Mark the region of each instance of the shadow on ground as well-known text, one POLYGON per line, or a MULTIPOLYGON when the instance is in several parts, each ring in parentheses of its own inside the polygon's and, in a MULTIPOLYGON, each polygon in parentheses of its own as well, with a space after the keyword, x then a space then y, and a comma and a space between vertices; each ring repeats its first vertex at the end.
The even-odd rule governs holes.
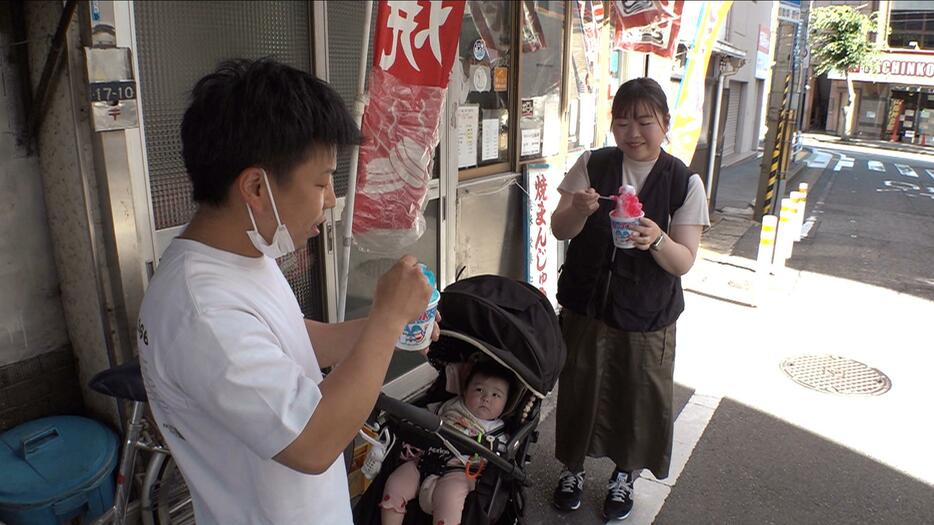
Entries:
POLYGON ((934 488, 860 454, 793 425, 730 399, 723 399, 654 523, 660 525, 746 523, 792 524, 817 523, 828 525, 863 523, 903 525, 929 523, 934 515, 934 488))

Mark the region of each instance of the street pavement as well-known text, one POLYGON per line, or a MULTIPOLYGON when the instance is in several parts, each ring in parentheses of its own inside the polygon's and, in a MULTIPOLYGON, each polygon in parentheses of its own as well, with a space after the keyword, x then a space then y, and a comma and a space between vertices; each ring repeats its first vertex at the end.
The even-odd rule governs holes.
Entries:
MULTIPOLYGON (((686 309, 679 322, 676 369, 675 440, 670 478, 657 481, 647 472, 636 483, 636 508, 626 523, 691 524, 852 524, 857 523, 934 524, 934 426, 930 421, 934 357, 926 328, 934 317, 934 165, 930 155, 885 151, 870 147, 811 142, 811 156, 791 186, 806 180, 811 186, 806 216, 812 218, 807 237, 797 244, 784 272, 759 281, 754 270, 759 231, 749 209, 740 209, 746 195, 755 195, 759 161, 745 161, 746 168, 720 180, 746 186, 720 190, 720 195, 740 195, 727 200, 703 243, 695 268, 684 278, 686 309), (891 382, 891 389, 881 395, 828 394, 797 384, 781 368, 783 361, 804 356, 836 356, 862 363, 883 373, 891 382)), ((533 483, 528 493, 528 523, 603 524, 600 512, 611 464, 608 460, 589 460, 583 508, 568 515, 552 510, 549 499, 561 467, 554 461, 554 398, 546 399, 541 439, 529 468, 533 483)), ((828 368, 824 376, 842 372, 828 368)))

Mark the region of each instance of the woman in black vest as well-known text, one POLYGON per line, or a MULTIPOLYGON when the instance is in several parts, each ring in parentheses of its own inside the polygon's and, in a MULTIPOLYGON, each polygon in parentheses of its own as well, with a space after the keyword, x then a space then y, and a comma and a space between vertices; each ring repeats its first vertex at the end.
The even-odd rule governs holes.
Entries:
POLYGON ((568 347, 568 358, 560 378, 557 412, 556 456, 566 467, 553 496, 556 508, 565 511, 579 509, 583 490, 585 457, 608 457, 617 465, 608 486, 603 515, 611 520, 627 518, 632 508, 633 482, 640 469, 648 468, 658 480, 668 477, 673 429, 671 404, 675 341, 675 324, 684 306, 680 278, 693 266, 702 230, 709 225, 706 197, 701 180, 680 161, 660 148, 668 129, 670 117, 665 94, 655 80, 640 78, 625 82, 616 93, 612 108, 612 130, 617 146, 585 152, 560 184, 561 199, 552 217, 552 231, 559 240, 571 239, 558 287, 563 335, 568 347), (614 202, 597 197, 616 195, 623 184, 635 186, 645 214, 634 231, 635 249, 618 249, 613 244, 609 215, 614 202))

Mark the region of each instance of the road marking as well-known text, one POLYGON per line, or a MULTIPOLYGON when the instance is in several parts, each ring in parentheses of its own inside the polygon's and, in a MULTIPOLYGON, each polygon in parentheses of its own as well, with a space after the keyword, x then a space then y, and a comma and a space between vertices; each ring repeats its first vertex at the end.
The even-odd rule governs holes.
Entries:
POLYGON ((841 157, 835 166, 834 169, 835 172, 839 172, 843 168, 851 168, 854 166, 855 158, 849 157, 845 154, 841 154, 841 157))
POLYGON ((916 184, 900 181, 886 180, 882 182, 886 188, 877 188, 876 191, 879 192, 904 191, 920 191, 920 187, 916 184))
POLYGON ((802 226, 801 234, 801 238, 805 239, 809 237, 810 232, 814 226, 817 220, 816 216, 810 216, 805 222, 802 226))
POLYGON ((871 160, 869 161, 868 162, 868 168, 871 170, 875 171, 884 172, 886 171, 884 165, 879 161, 871 160))
POLYGON ((925 197, 934 200, 934 188, 925 186, 927 187, 923 188, 927 191, 925 192, 921 192, 917 194, 907 194, 908 197, 925 197))
POLYGON ((818 149, 814 149, 809 157, 805 161, 808 167, 812 168, 825 169, 829 164, 833 156, 830 152, 818 149))
POLYGON ((930 169, 925 169, 926 173, 933 179, 934 179, 934 170, 930 169))
POLYGON ((918 178, 918 176, 914 169, 907 165, 901 164, 895 164, 895 166, 902 175, 914 178, 918 178))

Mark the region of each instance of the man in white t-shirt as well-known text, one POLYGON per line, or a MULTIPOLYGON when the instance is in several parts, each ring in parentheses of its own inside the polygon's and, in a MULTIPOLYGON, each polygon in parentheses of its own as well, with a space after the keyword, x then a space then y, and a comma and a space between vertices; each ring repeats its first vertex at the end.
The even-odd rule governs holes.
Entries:
POLYGON ((369 318, 340 324, 325 324, 305 320, 293 293, 274 259, 306 245, 335 203, 332 181, 338 147, 358 142, 359 132, 338 95, 325 83, 306 73, 268 59, 228 61, 196 84, 181 127, 182 153, 199 208, 182 234, 165 251, 144 298, 137 329, 141 365, 152 412, 190 488, 198 524, 352 524, 345 466, 341 454, 372 410, 396 342, 405 324, 425 310, 431 290, 413 257, 405 257, 379 280, 369 318), (320 372, 323 367, 335 367, 325 379, 320 372))

